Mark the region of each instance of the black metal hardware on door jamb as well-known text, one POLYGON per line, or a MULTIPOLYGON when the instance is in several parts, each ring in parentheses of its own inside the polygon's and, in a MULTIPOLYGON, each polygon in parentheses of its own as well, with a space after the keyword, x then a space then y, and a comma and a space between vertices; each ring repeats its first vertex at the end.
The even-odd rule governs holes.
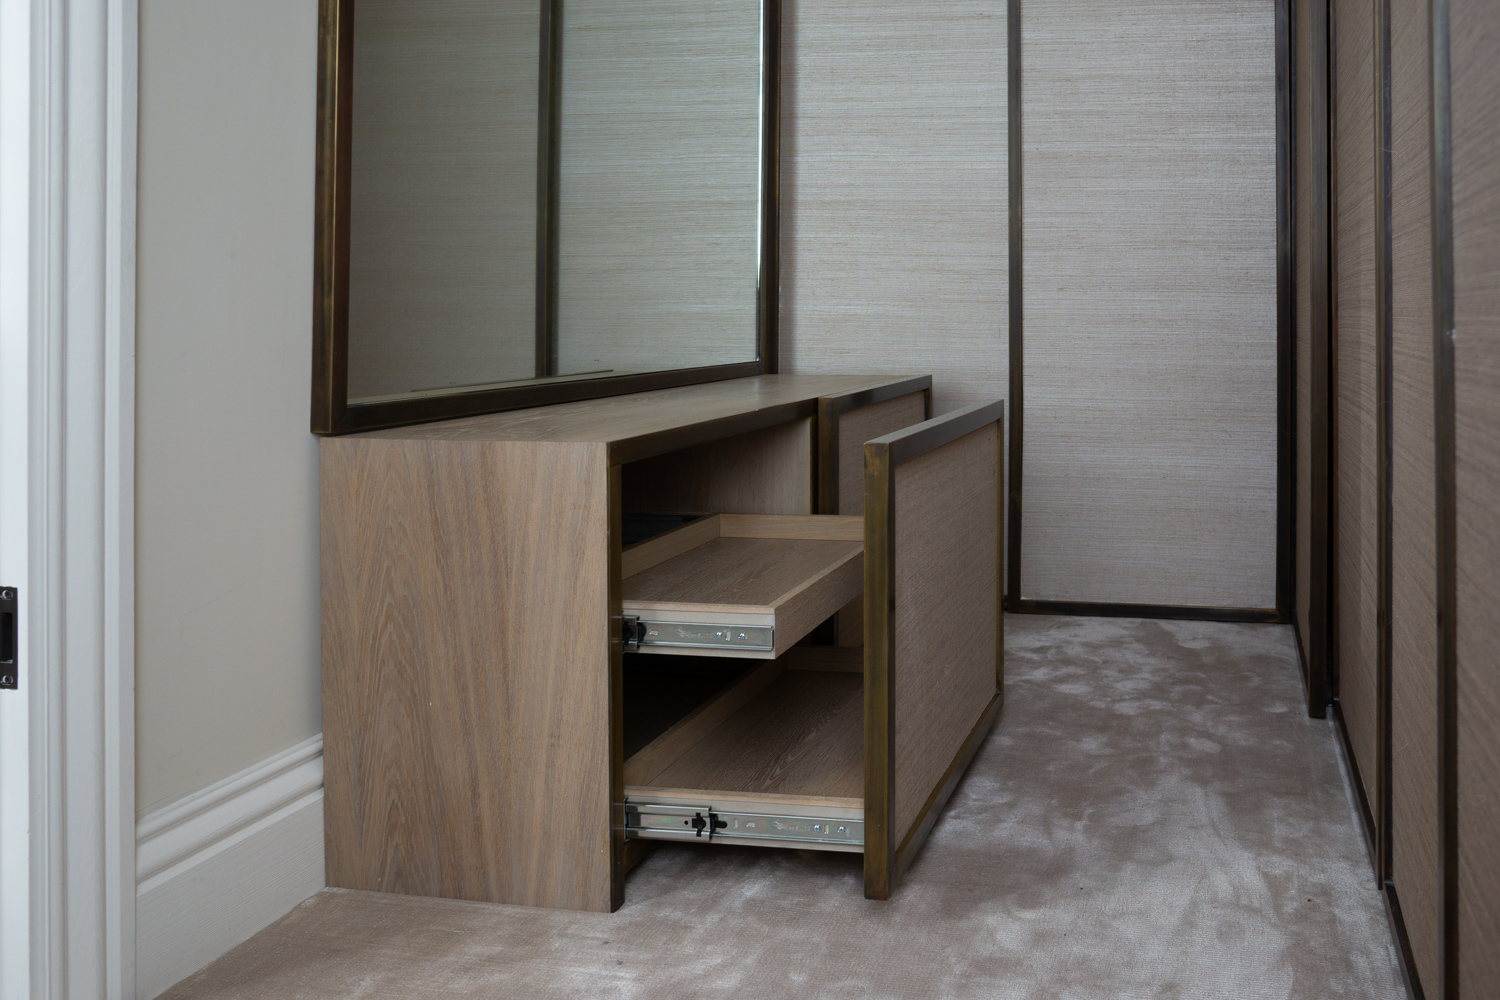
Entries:
POLYGON ((0 586, 0 689, 18 690, 19 670, 19 635, 18 588, 0 586))

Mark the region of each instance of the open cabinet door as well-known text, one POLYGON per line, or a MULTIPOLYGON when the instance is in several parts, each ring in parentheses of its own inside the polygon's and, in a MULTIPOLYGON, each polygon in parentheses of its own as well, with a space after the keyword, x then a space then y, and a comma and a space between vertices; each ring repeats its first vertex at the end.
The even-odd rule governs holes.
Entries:
POLYGON ((1000 711, 1003 699, 1002 558, 1002 491, 1003 401, 965 408, 865 443, 865 658, 864 706, 865 896, 888 899, 897 878, 909 866, 1000 711))

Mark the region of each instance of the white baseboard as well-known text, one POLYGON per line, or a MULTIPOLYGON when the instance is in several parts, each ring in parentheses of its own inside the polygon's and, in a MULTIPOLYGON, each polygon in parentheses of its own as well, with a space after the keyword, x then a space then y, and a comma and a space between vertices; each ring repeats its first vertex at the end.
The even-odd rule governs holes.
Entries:
POLYGON ((322 792, 322 741, 321 734, 139 820, 137 827, 137 998, 149 1000, 267 926, 325 885, 322 792))

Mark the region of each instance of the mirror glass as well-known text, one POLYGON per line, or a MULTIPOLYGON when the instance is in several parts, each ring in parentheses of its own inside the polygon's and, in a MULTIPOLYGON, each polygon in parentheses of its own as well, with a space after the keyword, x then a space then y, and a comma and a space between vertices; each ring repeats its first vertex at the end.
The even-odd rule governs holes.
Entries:
POLYGON ((348 403, 371 403, 558 381, 757 361, 762 257, 763 0, 359 0, 353 5, 348 213, 348 403))

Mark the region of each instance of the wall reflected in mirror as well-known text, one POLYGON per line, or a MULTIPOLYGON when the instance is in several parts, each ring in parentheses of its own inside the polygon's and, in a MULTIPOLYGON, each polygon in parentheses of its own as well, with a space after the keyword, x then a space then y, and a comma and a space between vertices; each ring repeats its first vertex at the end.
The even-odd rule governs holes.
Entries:
POLYGON ((358 0, 353 6, 348 232, 348 403, 357 404, 477 391, 516 385, 752 362, 758 358, 762 246, 763 29, 761 0, 567 0, 544 6, 535 0, 358 0))

